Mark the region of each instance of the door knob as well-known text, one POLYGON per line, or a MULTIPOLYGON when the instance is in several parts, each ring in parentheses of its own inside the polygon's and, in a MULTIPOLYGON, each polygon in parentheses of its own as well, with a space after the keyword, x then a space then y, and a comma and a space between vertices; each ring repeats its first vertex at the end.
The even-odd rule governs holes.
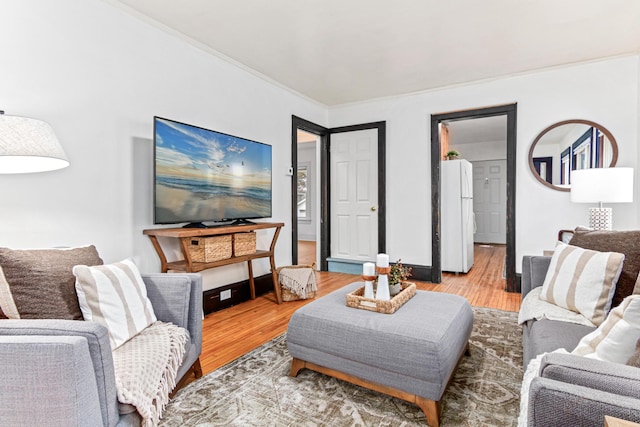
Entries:
POLYGON ((373 212, 375 212, 377 210, 376 206, 373 206, 369 209, 373 212))

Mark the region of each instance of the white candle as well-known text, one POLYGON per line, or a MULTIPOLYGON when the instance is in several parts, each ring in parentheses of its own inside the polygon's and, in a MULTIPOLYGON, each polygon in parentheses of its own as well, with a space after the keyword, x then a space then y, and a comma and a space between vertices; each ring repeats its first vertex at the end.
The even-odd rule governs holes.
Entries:
POLYGON ((377 255, 377 257, 376 261, 377 267, 389 267, 389 257, 387 254, 381 253, 377 255))
POLYGON ((371 262, 368 262, 363 264, 363 276, 375 276, 375 264, 371 262))

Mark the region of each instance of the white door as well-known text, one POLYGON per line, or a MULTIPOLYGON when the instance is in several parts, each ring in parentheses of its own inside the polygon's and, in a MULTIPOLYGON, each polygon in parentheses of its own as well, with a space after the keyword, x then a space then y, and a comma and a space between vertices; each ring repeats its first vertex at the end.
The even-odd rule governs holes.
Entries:
POLYGON ((475 242, 480 243, 506 244, 506 160, 494 160, 473 162, 473 175, 474 207, 476 226, 475 242))
POLYGON ((331 222, 331 258, 371 261, 375 259, 378 247, 378 196, 378 164, 377 151, 378 129, 357 131, 336 133, 331 135, 330 176, 331 194, 330 198, 331 222))

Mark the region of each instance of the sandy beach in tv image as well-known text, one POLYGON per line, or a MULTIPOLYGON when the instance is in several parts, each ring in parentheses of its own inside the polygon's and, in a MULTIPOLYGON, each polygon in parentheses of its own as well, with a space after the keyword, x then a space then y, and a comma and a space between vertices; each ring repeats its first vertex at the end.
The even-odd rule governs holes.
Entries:
POLYGON ((221 220, 225 219, 271 217, 271 146, 220 133, 167 120, 156 118, 156 223, 162 223, 221 220))

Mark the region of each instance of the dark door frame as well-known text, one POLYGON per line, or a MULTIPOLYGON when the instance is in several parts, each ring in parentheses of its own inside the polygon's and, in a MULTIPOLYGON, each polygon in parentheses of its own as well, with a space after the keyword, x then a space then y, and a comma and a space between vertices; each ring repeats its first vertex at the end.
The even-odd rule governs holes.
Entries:
MULTIPOLYGON (((293 115, 292 118, 292 130, 291 163, 293 173, 291 183, 291 189, 292 201, 291 205, 292 231, 292 265, 298 265, 298 232, 297 193, 297 172, 298 166, 297 151, 298 147, 297 130, 300 129, 306 132, 314 134, 320 137, 321 153, 324 153, 329 141, 329 129, 293 115)), ((324 195, 325 189, 321 188, 321 202, 320 211, 321 222, 324 222, 326 205, 324 202, 324 195)), ((324 154, 321 154, 320 169, 321 177, 325 175, 327 166, 324 154)), ((324 235, 323 226, 321 226, 321 251, 324 251, 324 235)), ((325 254, 321 254, 321 259, 326 260, 325 254)), ((319 186, 324 187, 322 178, 319 186)), ((320 265, 319 270, 327 270, 320 265)))
POLYGON ((330 152, 331 134, 372 129, 378 129, 378 252, 386 252, 386 122, 382 121, 334 128, 329 129, 293 115, 292 120, 292 148, 291 157, 293 172, 291 188, 292 198, 292 264, 298 264, 298 252, 297 243, 298 239, 297 214, 297 182, 296 178, 298 165, 297 156, 297 133, 298 129, 320 136, 320 181, 321 195, 320 218, 321 225, 320 230, 320 263, 319 270, 328 271, 327 259, 330 255, 330 173, 330 152))
POLYGON ((507 182, 506 235, 506 291, 511 292, 516 292, 518 287, 516 282, 515 261, 515 247, 516 239, 515 230, 516 184, 516 133, 517 103, 506 105, 431 115, 431 193, 432 215, 432 253, 431 282, 440 283, 442 279, 441 260, 441 187, 440 164, 442 157, 438 124, 443 121, 468 119, 506 115, 507 119, 507 182))
POLYGON ((553 157, 530 157, 531 161, 533 164, 536 171, 541 178, 546 182, 553 185, 552 168, 553 161, 553 157), (541 171, 541 167, 543 163, 546 167, 545 168, 545 172, 544 177, 541 171))

